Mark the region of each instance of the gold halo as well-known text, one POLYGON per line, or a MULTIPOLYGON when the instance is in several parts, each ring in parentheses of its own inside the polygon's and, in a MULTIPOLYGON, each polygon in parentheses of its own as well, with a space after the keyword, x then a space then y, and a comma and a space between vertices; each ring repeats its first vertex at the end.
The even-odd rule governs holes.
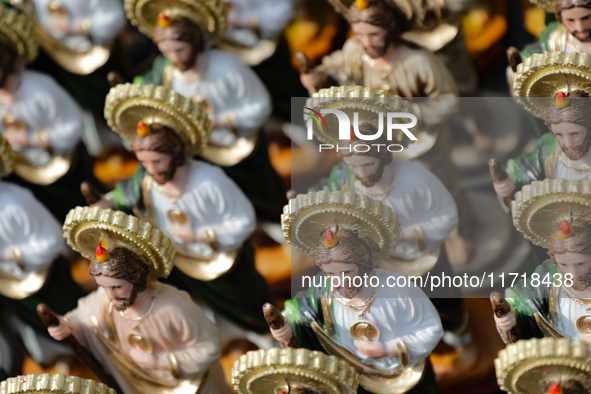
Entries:
POLYGON ((230 7, 228 2, 224 0, 125 0, 124 5, 128 18, 133 25, 137 26, 140 31, 150 37, 153 37, 153 31, 158 22, 158 16, 161 11, 165 11, 170 16, 178 15, 188 18, 199 26, 206 32, 208 32, 210 39, 214 40, 222 36, 225 32, 227 28, 227 14, 230 7))
POLYGON ((542 54, 534 54, 518 66, 513 85, 516 98, 527 110, 535 116, 545 120, 546 109, 558 92, 567 92, 577 90, 590 92, 591 76, 591 55, 586 53, 546 52, 542 54))
POLYGON ((202 106, 163 86, 135 84, 126 83, 118 85, 110 90, 106 98, 104 113, 105 118, 109 126, 123 138, 130 141, 137 132, 137 125, 140 120, 148 125, 158 123, 172 128, 182 139, 186 145, 187 154, 192 155, 199 153, 206 147, 212 127, 205 111, 202 106))
POLYGON ((564 381, 570 379, 578 381, 586 388, 586 392, 591 392, 591 347, 583 342, 566 338, 536 338, 527 340, 520 340, 500 351, 495 361, 495 367, 498 383, 501 389, 509 393, 538 394, 543 383, 564 381))
MULTIPOLYGON (((402 12, 409 21, 414 19, 419 24, 424 18, 427 9, 419 4, 419 2, 410 0, 383 0, 388 4, 390 8, 396 9, 402 12)), ((342 14, 346 19, 348 16, 349 8, 356 0, 327 0, 334 7, 336 11, 342 14)))
POLYGON ((17 51, 18 55, 26 59, 27 62, 31 62, 37 57, 38 51, 38 42, 37 37, 34 31, 35 25, 28 20, 26 16, 13 9, 0 5, 0 41, 9 45, 17 51))
POLYGON ((332 191, 321 191, 302 194, 291 200, 285 207, 281 218, 282 222, 282 229, 286 240, 299 250, 309 256, 314 256, 317 247, 321 239, 321 232, 330 226, 334 230, 334 223, 342 228, 357 230, 361 238, 372 247, 374 263, 393 254, 400 234, 400 227, 397 216, 391 208, 367 196, 352 192, 332 191))
POLYGON ((547 248, 548 238, 552 233, 557 225, 564 220, 569 220, 571 216, 575 217, 591 219, 591 181, 582 180, 547 179, 542 181, 535 181, 525 186, 515 195, 515 199, 512 203, 513 222, 516 228, 529 240, 536 245, 547 248))
POLYGON ((14 153, 10 145, 4 137, 0 134, 0 177, 9 175, 13 171, 14 165, 14 153))
POLYGON ((328 394, 356 394, 360 378, 354 368, 343 359, 307 349, 276 348, 262 350, 250 351, 235 361, 232 370, 232 383, 237 392, 241 394, 275 393, 281 390, 289 392, 295 385, 328 394))
POLYGON ((111 250, 119 246, 126 248, 143 257, 144 262, 148 264, 151 272, 157 277, 167 278, 173 267, 173 261, 176 251, 171 241, 159 230, 151 225, 123 212, 107 209, 84 207, 77 207, 69 212, 63 225, 64 237, 69 245, 86 259, 96 260, 95 250, 103 237, 107 244, 107 249, 111 250))
MULTIPOLYGON (((410 113, 408 102, 399 96, 391 94, 385 90, 356 86, 334 86, 330 88, 320 90, 306 101, 306 106, 319 112, 323 109, 334 109, 344 111, 352 121, 354 112, 359 113, 359 123, 368 121, 378 127, 378 113, 399 112, 410 113)), ((339 123, 335 115, 325 117, 327 127, 312 120, 313 133, 320 142, 335 145, 339 143, 339 123)), ((394 133, 392 143, 406 146, 412 142, 402 131, 394 133)), ((312 119, 306 112, 303 119, 312 119)), ((399 123, 407 123, 408 119, 401 119, 399 123)), ((412 132, 416 130, 415 127, 408 129, 412 132)))
POLYGON ((541 8, 550 13, 554 13, 556 10, 556 0, 530 0, 530 4, 531 3, 540 8, 541 8))
POLYGON ((43 394, 47 393, 66 394, 116 394, 115 390, 110 388, 104 384, 90 379, 85 379, 73 376, 42 374, 33 374, 29 375, 22 375, 10 378, 0 383, 0 394, 43 394))

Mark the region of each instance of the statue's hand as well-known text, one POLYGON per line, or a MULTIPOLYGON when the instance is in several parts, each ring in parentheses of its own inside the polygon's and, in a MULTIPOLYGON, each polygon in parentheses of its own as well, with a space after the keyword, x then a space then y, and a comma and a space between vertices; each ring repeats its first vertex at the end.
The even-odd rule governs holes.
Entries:
POLYGON ((589 334, 587 334, 579 333, 579 339, 584 342, 588 344, 591 344, 591 335, 589 334))
POLYGON ((57 13, 50 13, 49 25, 51 30, 62 33, 66 34, 70 34, 71 32, 70 24, 69 20, 69 16, 63 14, 57 13))
POLYGON ((114 206, 106 199, 102 193, 101 193, 88 182, 81 182, 81 191, 86 201, 90 207, 97 207, 105 209, 114 209, 114 206))
POLYGON ((158 364, 158 360, 155 355, 146 352, 136 347, 132 347, 129 352, 129 356, 135 361, 137 365, 144 369, 162 369, 165 367, 158 364))
POLYGON ((50 335, 50 336, 59 341, 61 341, 68 337, 70 334, 71 336, 71 331, 67 323, 60 315, 59 320, 59 325, 48 327, 48 331, 50 335))
POLYGON ((494 316, 495 321, 498 328, 502 330, 509 331, 514 327, 515 327, 516 323, 515 308, 510 308, 512 309, 508 313, 501 317, 494 316))
POLYGON ((513 180, 510 176, 505 179, 501 181, 495 182, 493 182, 494 189, 498 196, 503 197, 501 198, 511 197, 515 188, 513 182, 513 180))
POLYGON ((12 127, 7 127, 4 136, 7 141, 13 146, 24 148, 31 146, 31 143, 26 132, 20 129, 12 127))
POLYGON ((321 85, 323 85, 324 78, 321 74, 312 71, 304 74, 300 74, 300 79, 303 86, 309 91, 316 92, 321 85))
POLYGON ((387 357, 393 357, 398 354, 393 354, 388 352, 384 345, 380 342, 376 340, 372 341, 366 340, 355 340, 354 343, 355 347, 363 354, 367 356, 376 358, 387 357))
POLYGON ((283 343, 288 344, 293 335, 290 325, 286 322, 285 323, 282 328, 276 329, 270 328, 271 333, 274 338, 278 341, 283 343))

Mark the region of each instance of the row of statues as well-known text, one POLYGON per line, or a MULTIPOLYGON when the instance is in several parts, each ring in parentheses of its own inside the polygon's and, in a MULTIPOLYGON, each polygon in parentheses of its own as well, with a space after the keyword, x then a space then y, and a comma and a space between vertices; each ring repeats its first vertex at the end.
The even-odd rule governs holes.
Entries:
MULTIPOLYGON (((232 393, 219 360, 224 346, 243 336, 263 350, 244 355, 234 366, 231 382, 240 393, 409 393, 439 392, 430 356, 441 340, 452 348, 460 361, 457 368, 467 374, 484 360, 460 288, 450 285, 434 289, 416 284, 477 262, 477 209, 462 186, 451 154, 457 126, 451 119, 461 105, 459 94, 475 94, 470 64, 463 75, 453 64, 467 57, 458 16, 467 5, 465 1, 365 0, 328 0, 347 19, 353 33, 342 48, 324 57, 317 67, 298 54, 301 84, 311 95, 304 107, 318 114, 325 108, 358 115, 348 139, 339 138, 334 120, 308 121, 316 139, 336 146, 336 160, 327 178, 286 195, 270 160, 265 127, 276 99, 245 51, 281 43, 276 36, 291 17, 294 8, 277 1, 263 2, 208 0, 66 2, 60 1, 0 3, 0 176, 0 317, 20 321, 9 325, 14 336, 23 325, 36 334, 22 339, 30 354, 41 361, 49 356, 36 351, 36 341, 62 341, 111 388, 121 393, 232 393), (113 52, 112 41, 125 24, 125 16, 159 51, 147 71, 126 84, 126 73, 109 72, 110 91, 100 98, 89 83, 87 97, 100 101, 105 123, 140 162, 135 173, 109 190, 94 177, 91 156, 82 142, 92 108, 81 109, 72 95, 51 77, 24 67, 36 59, 39 44, 73 78, 94 78, 113 52), (256 268, 252 234, 261 223, 280 224, 287 244, 316 261, 306 289, 290 298, 280 314, 266 282, 256 268), (368 143, 364 137, 382 134, 376 113, 412 114, 418 123, 409 128, 419 141, 409 141, 406 134, 394 135, 405 153, 391 153, 386 133, 368 143), (86 294, 74 280, 63 252, 65 244, 85 259, 98 289, 86 294)), ((509 348, 498 357, 497 372, 502 389, 512 392, 590 392, 591 296, 590 203, 591 136, 587 122, 591 60, 587 50, 591 2, 583 0, 539 0, 538 4, 556 13, 557 24, 550 24, 538 42, 521 51, 510 50, 508 76, 515 99, 548 126, 532 150, 504 163, 491 160, 493 187, 518 232, 551 257, 492 299, 496 329, 509 348), (529 351, 532 347, 557 356, 541 362, 547 375, 519 363, 540 356, 529 351), (531 385, 527 389, 515 376, 518 370, 531 385), (570 364, 564 353, 579 348, 570 364), (553 341, 523 342, 549 336, 553 341)), ((62 377, 9 378, 0 390, 25 382, 62 382, 62 377)), ((13 373, 0 356, 0 376, 8 379, 13 373)), ((491 138, 476 132, 474 140, 491 138)))

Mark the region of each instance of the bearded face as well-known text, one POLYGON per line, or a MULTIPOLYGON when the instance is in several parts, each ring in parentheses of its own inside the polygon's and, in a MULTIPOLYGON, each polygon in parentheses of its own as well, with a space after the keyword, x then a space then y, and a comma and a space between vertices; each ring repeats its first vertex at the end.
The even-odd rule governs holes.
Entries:
POLYGON ((343 158, 343 162, 347 165, 354 175, 356 179, 360 181, 363 186, 368 187, 372 187, 381 180, 383 175, 386 164, 385 161, 372 156, 352 155, 343 158))
POLYGON ((360 267, 355 264, 342 263, 338 262, 333 262, 331 263, 322 265, 322 270, 331 280, 331 284, 335 285, 333 290, 338 292, 343 298, 352 299, 363 289, 363 276, 364 272, 361 272, 360 267))
POLYGON ((574 8, 565 9, 560 12, 560 18, 563 24, 569 31, 572 36, 577 40, 583 43, 591 42, 591 9, 584 7, 572 7, 574 8))
POLYGON ((572 289, 579 292, 586 290, 589 287, 591 279, 591 256, 580 253, 565 252, 554 255, 555 262, 564 275, 572 275, 572 289))
POLYGON ((181 71, 186 71, 192 68, 195 64, 200 51, 192 44, 182 41, 165 40, 157 43, 158 48, 163 55, 181 71))
POLYGON ((172 180, 176 173, 177 165, 170 155, 149 150, 141 150, 136 152, 137 158, 147 171, 149 175, 151 175, 158 184, 163 185, 172 180))
POLYGON ((572 161, 577 161, 583 158, 589 151, 591 144, 591 135, 585 126, 572 123, 562 123, 558 124, 552 124, 551 129, 565 155, 572 161))
POLYGON ((123 311, 130 307, 134 304, 137 297, 138 292, 136 287, 134 285, 133 287, 129 296, 130 297, 116 297, 112 302, 114 308, 119 311, 123 311))
POLYGON ((352 23, 352 28, 357 38, 362 45, 367 55, 374 59, 384 56, 388 50, 391 44, 390 38, 386 29, 364 22, 352 23))

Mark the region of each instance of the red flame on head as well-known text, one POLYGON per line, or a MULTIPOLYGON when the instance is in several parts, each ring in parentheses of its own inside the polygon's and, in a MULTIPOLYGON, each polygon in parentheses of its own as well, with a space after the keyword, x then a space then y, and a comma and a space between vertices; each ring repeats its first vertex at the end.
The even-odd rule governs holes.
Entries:
POLYGON ((336 246, 338 242, 338 239, 335 233, 328 229, 325 234, 324 237, 324 242, 326 247, 330 249, 336 246))
POLYGON ((569 97, 563 92, 559 92, 556 96, 556 105, 558 109, 561 109, 565 108, 569 105, 570 101, 569 97))
POLYGON ((164 28, 168 28, 171 24, 171 21, 169 16, 164 13, 164 11, 161 11, 158 16, 157 21, 160 27, 164 28))
POLYGON ((548 391, 549 394, 562 394, 563 392, 562 387, 557 383, 553 383, 550 387, 548 391))
POLYGON ((571 224, 566 220, 564 220, 560 225, 559 229, 561 234, 565 237, 568 237, 572 235, 573 230, 571 224))
POLYGON ((98 262, 103 263, 109 258, 110 254, 108 250, 106 248, 106 243, 103 238, 97 247, 95 251, 95 255, 98 262))
POLYGON ((355 133, 353 126, 351 126, 350 131, 350 137, 349 139, 352 143, 352 141, 356 141, 358 139, 355 133))

